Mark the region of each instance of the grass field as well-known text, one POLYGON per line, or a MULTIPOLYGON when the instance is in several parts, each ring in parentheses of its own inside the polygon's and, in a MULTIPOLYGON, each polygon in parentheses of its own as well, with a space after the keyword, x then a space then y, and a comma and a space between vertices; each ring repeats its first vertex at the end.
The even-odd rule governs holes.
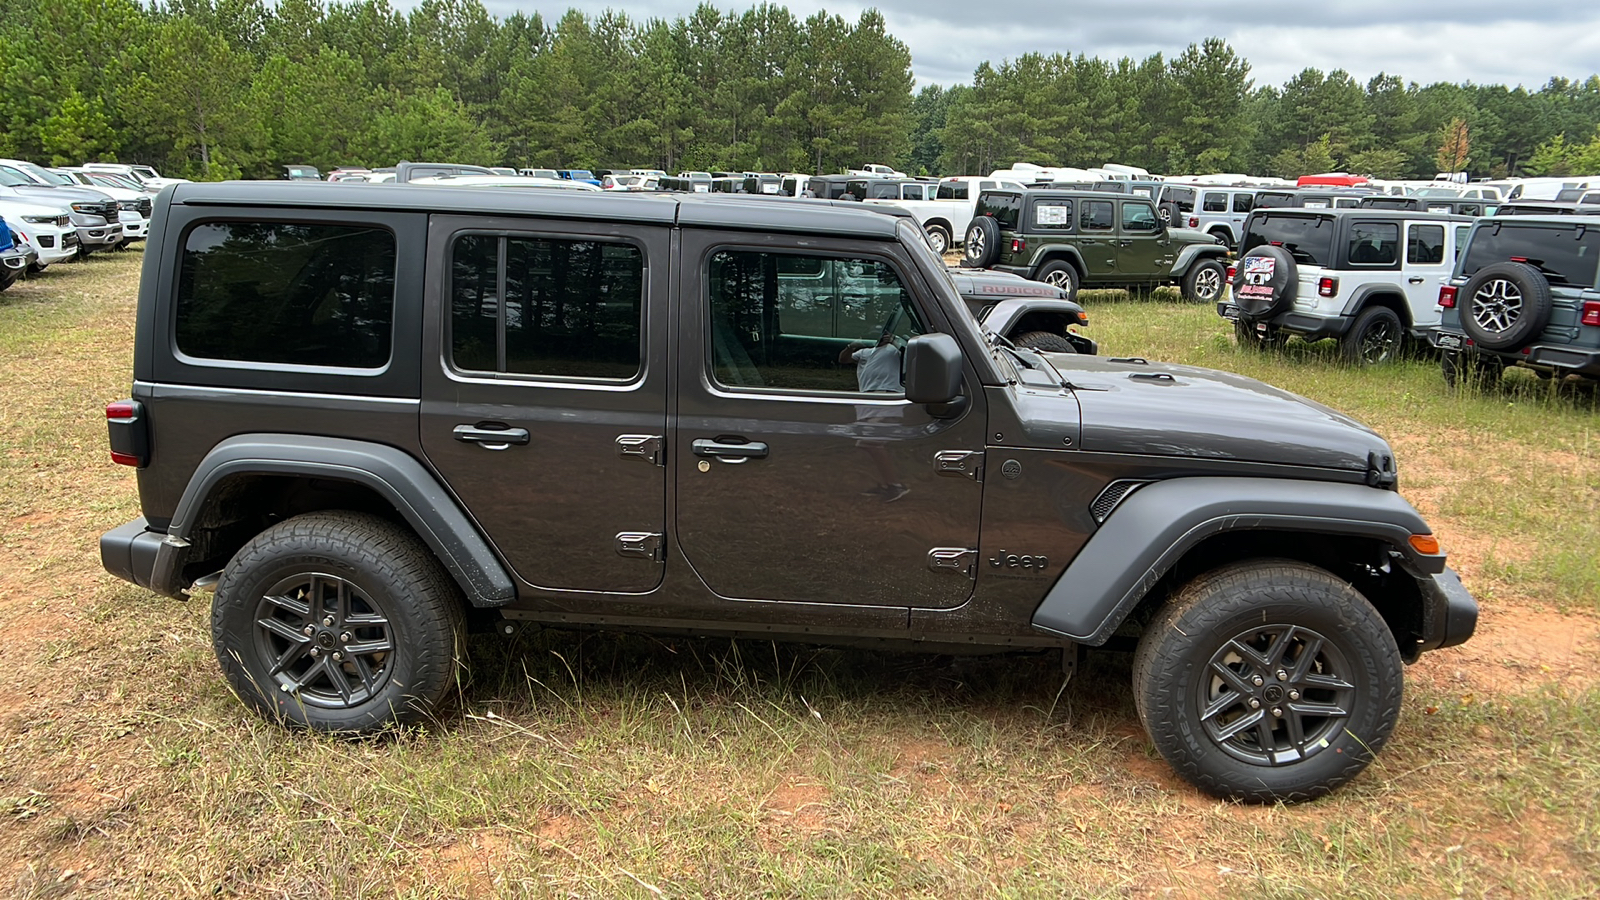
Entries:
POLYGON ((1400 455, 1402 492, 1426 513, 1485 610, 1478 637, 1409 668, 1404 718, 1381 758, 1351 785, 1321 802, 1294 807, 1245 807, 1206 799, 1177 780, 1145 740, 1132 708, 1126 657, 1100 653, 1064 691, 1056 661, 1032 656, 951 661, 727 641, 672 641, 549 632, 475 638, 460 711, 434 726, 379 740, 349 742, 287 732, 254 719, 228 692, 211 657, 207 603, 166 601, 102 573, 97 534, 138 514, 132 473, 107 461, 102 405, 127 394, 138 252, 55 268, 0 295, 0 512, 0 658, 13 686, 0 697, 0 847, 0 895, 155 897, 970 897, 1590 897, 1600 890, 1600 567, 1594 561, 1600 492, 1600 411, 1593 391, 1513 376, 1495 393, 1446 392, 1432 360, 1359 371, 1336 366, 1331 347, 1292 344, 1281 357, 1240 351, 1214 310, 1149 300, 1085 299, 1103 352, 1210 365, 1262 378, 1354 414, 1390 438, 1400 455))

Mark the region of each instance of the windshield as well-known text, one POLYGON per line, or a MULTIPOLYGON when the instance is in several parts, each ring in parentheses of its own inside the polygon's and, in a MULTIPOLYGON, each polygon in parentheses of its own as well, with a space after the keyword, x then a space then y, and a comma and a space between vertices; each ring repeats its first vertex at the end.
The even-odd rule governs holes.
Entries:
POLYGON ((52 172, 31 163, 21 163, 19 167, 42 182, 47 184, 70 185, 75 183, 69 176, 52 172))
POLYGON ((1509 226, 1505 223, 1492 223, 1475 228, 1461 262, 1459 276, 1470 277, 1485 265, 1511 260, 1528 263, 1540 269, 1552 284, 1564 284, 1590 287, 1596 284, 1597 262, 1600 258, 1600 230, 1580 224, 1572 226, 1509 226))
POLYGON ((1241 249, 1243 253, 1264 245, 1279 246, 1290 253, 1297 263, 1326 267, 1332 263, 1333 220, 1322 216, 1282 215, 1265 214, 1257 217, 1251 221, 1241 249))
POLYGON ((942 304, 946 312, 962 326, 974 333, 982 333, 977 321, 965 303, 960 300, 960 292, 943 261, 927 242, 927 236, 921 229, 911 224, 913 220, 903 218, 897 221, 897 228, 902 244, 907 247, 920 267, 931 279, 941 282, 949 291, 944 295, 957 301, 942 304))

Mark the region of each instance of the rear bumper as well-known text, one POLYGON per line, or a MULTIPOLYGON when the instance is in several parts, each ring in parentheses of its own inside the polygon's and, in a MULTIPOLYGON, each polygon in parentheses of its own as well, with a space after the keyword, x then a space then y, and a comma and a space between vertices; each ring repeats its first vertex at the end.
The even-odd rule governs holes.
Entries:
POLYGON ((178 598, 183 596, 176 586, 162 583, 171 579, 160 577, 161 570, 171 571, 171 565, 161 566, 163 556, 170 556, 171 549, 164 544, 167 534, 150 529, 145 518, 141 517, 102 535, 100 540, 101 564, 112 575, 161 594, 178 598))
MULTIPOLYGON (((1353 321, 1351 317, 1342 315, 1326 316, 1290 310, 1267 319, 1254 321, 1264 321, 1276 327, 1281 331, 1300 336, 1308 342, 1328 338, 1340 338, 1349 331, 1353 321)), ((1217 313, 1224 318, 1235 321, 1241 317, 1239 307, 1230 299, 1217 302, 1217 313)))
POLYGON ((1600 378, 1600 348, 1584 347, 1565 344, 1535 343, 1517 350, 1503 351, 1486 349, 1476 345, 1461 332, 1440 328, 1429 332, 1428 339, 1435 347, 1444 351, 1457 351, 1497 357, 1506 364, 1565 374, 1577 374, 1600 378))

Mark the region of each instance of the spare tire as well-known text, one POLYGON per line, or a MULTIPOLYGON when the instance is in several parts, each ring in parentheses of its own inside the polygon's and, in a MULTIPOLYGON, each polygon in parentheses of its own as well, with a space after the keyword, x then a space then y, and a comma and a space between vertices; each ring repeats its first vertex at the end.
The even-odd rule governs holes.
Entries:
POLYGON ((997 261, 1000 251, 1000 229, 998 224, 991 216, 978 216, 973 219, 966 234, 963 261, 966 266, 977 268, 985 268, 997 261))
POLYGON ((1262 245, 1248 251, 1238 262, 1232 285, 1233 303, 1238 307, 1241 318, 1254 320, 1270 318, 1288 309, 1294 300, 1298 285, 1298 270, 1293 258, 1288 251, 1274 245, 1262 245))
POLYGON ((1060 334, 1039 330, 1022 333, 1012 338, 1012 342, 1018 347, 1048 352, 1067 353, 1077 353, 1076 349, 1067 338, 1060 334))
POLYGON ((1458 294, 1461 327, 1478 346, 1493 350, 1517 350, 1538 337, 1549 323, 1553 306, 1549 282, 1540 270, 1526 263, 1504 262, 1485 266, 1472 276, 1458 294))

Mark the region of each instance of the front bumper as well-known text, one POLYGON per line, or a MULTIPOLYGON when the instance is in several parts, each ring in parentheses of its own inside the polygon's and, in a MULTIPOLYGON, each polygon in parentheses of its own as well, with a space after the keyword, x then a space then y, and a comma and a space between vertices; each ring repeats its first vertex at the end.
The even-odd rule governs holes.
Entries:
POLYGON ((1553 373, 1582 375, 1600 378, 1600 348, 1575 346, 1567 344, 1534 343, 1515 350, 1501 351, 1482 348, 1461 332, 1442 327, 1428 332, 1428 339, 1433 346, 1441 351, 1467 352, 1497 357, 1509 365, 1515 365, 1553 373))
POLYGON ((123 238, 123 226, 119 224, 100 226, 78 226, 77 231, 80 245, 90 251, 112 247, 121 242, 123 238))
POLYGON ((125 212, 120 216, 120 223, 122 227, 123 238, 125 241, 140 240, 147 237, 149 229, 149 221, 136 212, 125 212))
POLYGON ((77 254, 79 240, 76 230, 64 229, 56 231, 45 231, 35 230, 32 234, 32 242, 39 255, 39 264, 45 266, 71 259, 77 254))
POLYGON ((1416 577, 1423 598, 1422 621, 1416 644, 1406 658, 1414 660, 1421 652, 1462 644, 1474 634, 1478 618, 1478 604, 1461 582, 1455 570, 1447 568, 1441 573, 1416 577))

